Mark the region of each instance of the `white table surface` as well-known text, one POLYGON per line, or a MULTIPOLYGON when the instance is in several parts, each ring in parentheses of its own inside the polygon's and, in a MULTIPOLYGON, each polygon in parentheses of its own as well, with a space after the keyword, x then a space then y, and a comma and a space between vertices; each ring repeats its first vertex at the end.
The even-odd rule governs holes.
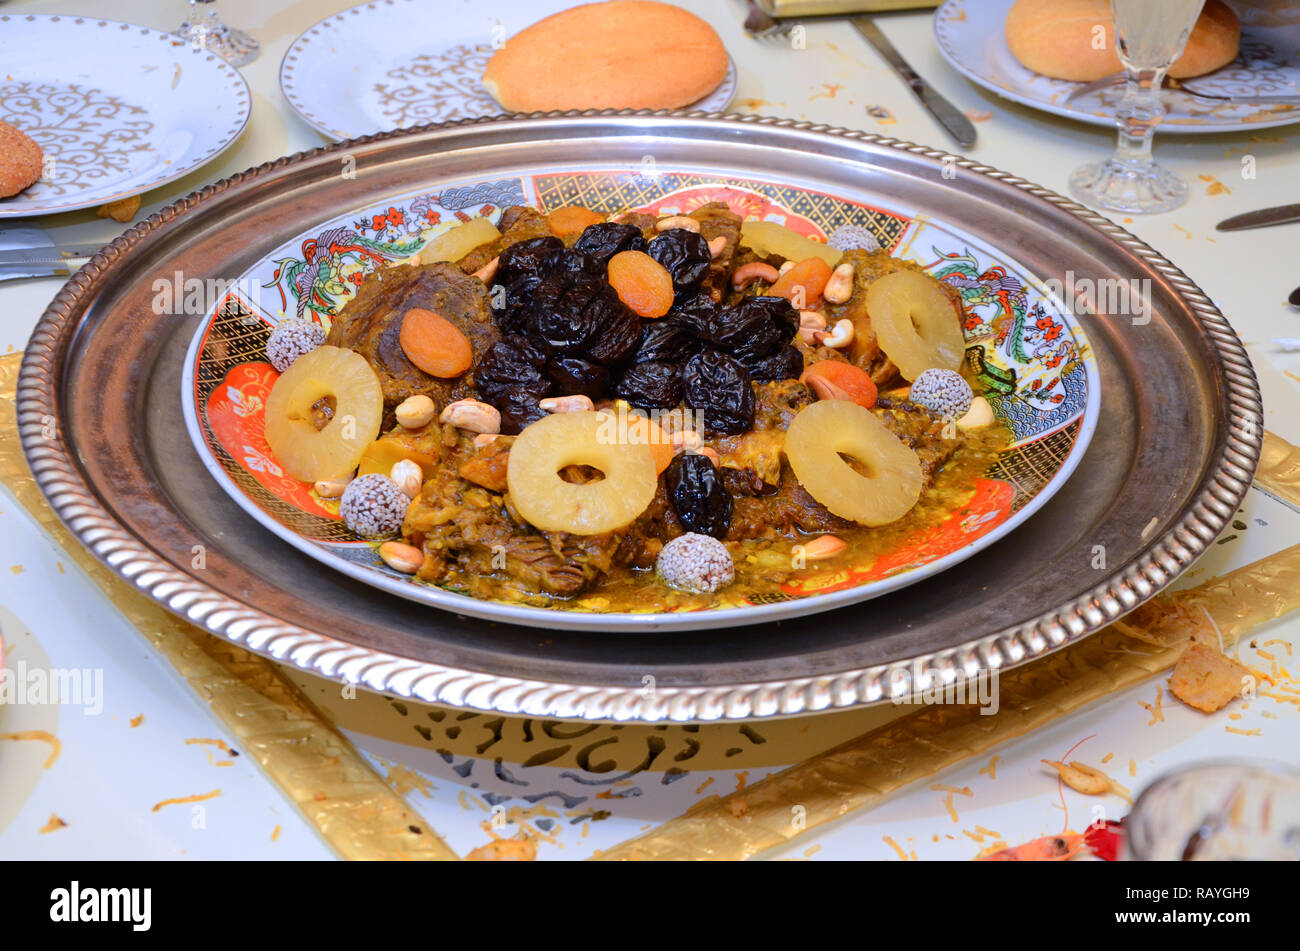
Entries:
MULTIPOLYGON (((0 733, 40 728, 58 735, 63 750, 50 769, 42 768, 50 748, 40 742, 0 742, 0 857, 199 857, 330 858, 334 853, 251 761, 194 739, 233 740, 202 703, 9 496, 0 492, 0 626, 12 663, 103 671, 102 711, 32 705, 0 707, 0 733), (158 801, 218 790, 208 802, 151 809, 158 801), (52 813, 68 825, 42 833, 52 813)), ((1157 774, 1182 763, 1221 755, 1258 756, 1300 763, 1300 710, 1262 699, 1207 718, 1164 694, 1163 720, 1148 726, 1159 682, 1117 695, 1002 748, 994 780, 983 757, 934 780, 972 790, 955 800, 960 819, 951 819, 942 794, 923 783, 882 806, 800 839, 779 858, 898 858, 887 837, 917 858, 970 858, 982 846, 969 834, 981 827, 1010 843, 1087 824, 1095 807, 1117 817, 1128 810, 1122 799, 1060 795, 1039 763, 1085 741, 1074 755, 1095 765, 1111 752, 1110 773, 1136 792, 1157 774), (1261 730, 1246 737, 1227 728, 1261 730)), ((1226 235, 1213 232, 1216 220, 1258 207, 1300 201, 1300 167, 1293 145, 1300 126, 1230 135, 1160 137, 1157 157, 1192 183, 1192 199, 1182 209, 1160 216, 1118 220, 1185 270, 1221 307, 1249 347, 1265 394, 1265 427, 1300 444, 1300 353, 1282 353, 1270 340, 1300 336, 1300 315, 1284 299, 1299 282, 1300 225, 1226 235), (1242 178, 1242 156, 1254 156, 1255 178, 1242 178)), ((876 54, 845 23, 817 22, 808 25, 806 50, 745 37, 741 0, 702 0, 688 5, 717 27, 740 71, 734 110, 786 116, 866 129, 947 149, 951 143, 876 54), (893 118, 875 119, 867 107, 883 106, 893 118)), ((1065 193, 1069 171, 1111 149, 1113 134, 1006 103, 967 82, 942 61, 930 37, 930 13, 883 16, 880 24, 913 65, 961 108, 980 115, 978 144, 966 155, 1065 193)), ((312 23, 350 5, 342 0, 287 3, 220 0, 223 17, 261 40, 262 56, 241 70, 254 92, 250 126, 230 150, 203 169, 144 196, 140 218, 207 182, 325 141, 293 113, 277 88, 279 59, 293 38, 312 23)), ((432 789, 408 793, 413 806, 462 854, 483 843, 481 801, 433 752, 384 737, 347 733, 383 772, 385 763, 400 762, 432 779, 432 789)), ((1240 517, 1251 529, 1209 552, 1184 581, 1193 584, 1300 540, 1300 514, 1255 491, 1250 492, 1240 517)), ((710 774, 714 790, 735 788, 734 772, 695 773, 679 792, 632 811, 610 806, 613 815, 585 837, 542 848, 542 858, 579 858, 683 811, 710 774)), ((91 0, 10 0, 0 11, 101 16, 172 30, 187 12, 180 0, 105 4, 91 0)), ((19 350, 61 281, 37 279, 0 284, 0 352, 19 350)), ((108 242, 125 227, 85 211, 34 220, 58 243, 108 242)), ((430 0, 429 16, 489 16, 486 0, 430 0)), ((1268 625, 1255 640, 1300 641, 1300 619, 1268 625)), ((322 683, 303 678, 305 688, 323 691, 322 683)))

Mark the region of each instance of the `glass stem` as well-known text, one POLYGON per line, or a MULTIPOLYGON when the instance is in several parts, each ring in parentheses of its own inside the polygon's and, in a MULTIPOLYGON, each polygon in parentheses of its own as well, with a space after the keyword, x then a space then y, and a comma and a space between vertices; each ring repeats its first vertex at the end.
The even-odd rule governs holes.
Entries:
POLYGON ((1125 95, 1117 110, 1116 117, 1119 133, 1117 150, 1113 160, 1131 166, 1151 165, 1152 136, 1166 111, 1159 96, 1166 68, 1153 69, 1129 69, 1127 76, 1125 95))

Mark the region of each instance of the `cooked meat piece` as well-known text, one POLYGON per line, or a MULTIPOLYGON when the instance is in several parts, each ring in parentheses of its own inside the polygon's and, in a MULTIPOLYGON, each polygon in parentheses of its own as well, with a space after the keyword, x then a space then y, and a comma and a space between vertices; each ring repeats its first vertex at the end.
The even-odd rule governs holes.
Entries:
MULTIPOLYGON (((711 443, 719 454, 721 465, 750 473, 769 486, 780 485, 784 435, 795 415, 805 406, 815 401, 812 391, 804 384, 796 380, 780 381, 754 384, 756 400, 755 421, 752 431, 715 440, 711 443)), ((747 475, 742 477, 727 477, 733 480, 740 479, 742 484, 751 480, 747 475)))
POLYGON ((732 541, 745 539, 790 537, 795 532, 814 534, 843 531, 856 528, 855 524, 832 514, 804 490, 787 465, 783 469, 779 490, 773 494, 761 496, 738 496, 733 498, 733 515, 726 539, 732 541))
POLYGON ((960 437, 953 439, 944 438, 945 423, 926 409, 911 402, 882 396, 878 400, 874 411, 889 430, 917 453, 926 488, 932 483, 938 472, 962 444, 960 437))
POLYGON ((648 241, 656 237, 655 225, 657 216, 636 212, 629 212, 617 219, 618 223, 632 224, 641 229, 644 237, 648 241))
POLYGON ((692 211, 690 216, 700 221, 700 233, 708 242, 723 236, 726 242, 722 252, 713 259, 701 289, 715 301, 720 302, 728 290, 733 258, 739 245, 741 229, 743 219, 721 202, 711 202, 692 211))
POLYGON ((513 206, 503 211, 498 227, 502 233, 500 237, 477 247, 456 263, 464 274, 472 274, 488 264, 506 248, 513 244, 533 238, 548 236, 553 234, 545 216, 536 209, 523 206, 513 206))
POLYGON ((559 597, 575 596, 602 575, 622 566, 651 567, 662 543, 661 538, 681 533, 680 527, 665 523, 672 511, 662 490, 634 525, 621 531, 589 536, 537 531, 525 522, 510 505, 505 480, 510 441, 507 437, 478 448, 465 436, 449 464, 441 467, 408 511, 402 535, 427 554, 419 576, 428 582, 465 584, 474 596, 500 597, 505 589, 520 594, 544 593, 559 597))
POLYGON ((405 398, 421 394, 431 397, 439 410, 452 400, 474 396, 472 371, 450 380, 434 378, 413 365, 402 350, 399 339, 403 315, 411 308, 424 308, 442 316, 463 332, 471 344, 475 365, 498 338, 486 290, 480 281, 464 274, 452 264, 446 262, 417 266, 401 265, 369 274, 355 296, 334 319, 327 341, 330 345, 352 349, 364 356, 380 377, 385 401, 386 415, 385 429, 392 423, 392 409, 405 398))
MULTIPOLYGON (((877 278, 899 270, 911 270, 927 273, 916 263, 893 257, 885 251, 868 252, 855 249, 844 253, 840 263, 852 263, 854 267, 854 290, 849 300, 843 304, 827 304, 824 311, 828 327, 846 317, 853 322, 855 331, 854 340, 848 350, 847 356, 850 361, 869 373, 876 384, 882 388, 898 380, 898 369, 880 348, 865 305, 865 299, 868 288, 877 278)), ((945 282, 940 282, 940 287, 954 303, 954 320, 961 321, 961 299, 958 290, 945 282)))

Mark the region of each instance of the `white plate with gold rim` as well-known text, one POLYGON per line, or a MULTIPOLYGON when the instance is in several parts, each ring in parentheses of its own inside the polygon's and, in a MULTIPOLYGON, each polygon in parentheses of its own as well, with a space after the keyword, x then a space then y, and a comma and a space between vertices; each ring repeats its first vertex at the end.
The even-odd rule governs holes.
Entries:
MULTIPOLYGON (((429 7, 414 0, 375 0, 324 19, 295 38, 281 62, 280 84, 287 101, 307 123, 331 139, 340 140, 427 123, 501 115, 506 113, 481 85, 481 77, 495 46, 541 19, 575 4, 561 0, 502 0, 482 7, 465 9, 441 22, 429 17, 429 7)), ((737 70, 731 60, 722 85, 687 109, 721 113, 731 101, 737 88, 737 70)))
POLYGON ((141 26, 96 18, 0 13, 0 119, 25 132, 41 146, 47 163, 41 179, 17 195, 0 200, 0 218, 37 216, 102 205, 169 183, 210 161, 236 141, 251 115, 248 86, 238 71, 206 50, 193 48, 178 36, 141 26))
MULTIPOLYGON (((1123 87, 1082 96, 1071 102, 1065 98, 1083 84, 1054 79, 1027 69, 1014 57, 1006 41, 1004 23, 1014 0, 946 0, 934 15, 933 26, 937 47, 949 64, 973 82, 1005 98, 1029 107, 1096 125, 1113 127, 1115 107, 1123 87)), ((1235 7, 1243 22, 1239 57, 1226 67, 1187 83, 1199 91, 1218 96, 1271 96, 1300 95, 1300 10, 1235 7)), ((1268 128, 1300 121, 1300 105, 1232 104, 1197 98, 1183 92, 1168 90, 1162 95, 1167 111, 1159 128, 1161 133, 1219 133, 1268 128)))

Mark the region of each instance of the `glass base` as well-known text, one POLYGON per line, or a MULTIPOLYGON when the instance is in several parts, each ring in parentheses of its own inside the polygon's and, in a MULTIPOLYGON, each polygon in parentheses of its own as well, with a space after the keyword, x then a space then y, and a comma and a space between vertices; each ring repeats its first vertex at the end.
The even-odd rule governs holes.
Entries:
POLYGON ((255 59, 260 54, 260 43, 246 32, 220 24, 214 27, 202 22, 194 23, 186 21, 175 32, 195 48, 204 48, 223 59, 232 66, 241 66, 255 59))
POLYGON ((1084 203, 1104 209, 1142 214, 1164 212, 1179 207, 1187 200, 1189 192, 1187 184, 1175 174, 1152 162, 1137 164, 1125 163, 1111 159, 1086 165, 1074 171, 1069 183, 1072 194, 1084 203))

